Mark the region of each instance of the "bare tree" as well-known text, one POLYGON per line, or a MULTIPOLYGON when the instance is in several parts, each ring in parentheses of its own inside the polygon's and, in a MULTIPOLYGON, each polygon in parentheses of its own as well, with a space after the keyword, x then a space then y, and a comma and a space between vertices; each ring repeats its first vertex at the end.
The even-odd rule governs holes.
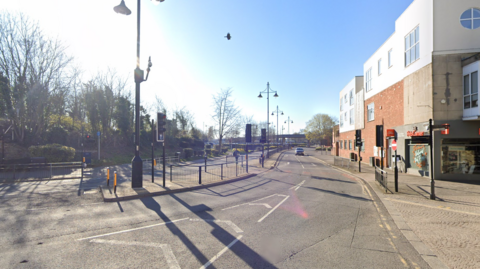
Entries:
POLYGON ((180 130, 182 134, 183 135, 187 135, 189 131, 189 126, 190 126, 194 123, 194 118, 193 114, 184 107, 180 109, 177 108, 174 113, 177 121, 180 126, 180 130))
POLYGON ((38 24, 21 13, 13 14, 6 12, 0 12, 0 72, 8 79, 9 87, 8 96, 9 102, 6 106, 7 116, 15 121, 14 132, 21 142, 25 142, 26 132, 30 132, 34 138, 40 138, 50 125, 50 116, 54 113, 65 114, 66 94, 75 77, 70 74, 69 66, 73 59, 65 54, 66 47, 58 40, 49 38, 43 34, 38 24))
POLYGON ((231 132, 235 128, 239 121, 240 109, 235 106, 234 100, 232 100, 232 92, 231 87, 227 89, 221 89, 221 91, 215 95, 213 95, 213 103, 214 113, 212 117, 216 123, 218 128, 217 131, 219 142, 219 149, 221 153, 222 147, 222 142, 223 138, 226 134, 231 132))

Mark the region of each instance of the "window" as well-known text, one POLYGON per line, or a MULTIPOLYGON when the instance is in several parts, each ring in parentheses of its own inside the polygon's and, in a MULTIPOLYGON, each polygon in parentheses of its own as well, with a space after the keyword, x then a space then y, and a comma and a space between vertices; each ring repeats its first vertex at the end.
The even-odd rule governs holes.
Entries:
POLYGON ((352 150, 352 140, 349 140, 349 150, 352 150))
POLYGON ((347 112, 345 112, 344 115, 344 120, 346 124, 347 122, 347 112))
POLYGON ((340 145, 340 149, 343 149, 343 142, 344 141, 340 140, 339 145, 340 145))
POLYGON ((347 103, 348 102, 347 95, 346 93, 344 96, 344 103, 347 103))
POLYGON ((374 103, 372 103, 367 106, 367 121, 371 121, 374 120, 374 103))
POLYGON ((344 110, 343 109, 343 97, 341 97, 340 102, 340 111, 344 110))
POLYGON ((354 123, 354 109, 351 109, 350 112, 350 116, 349 114, 350 118, 350 125, 353 125, 354 123))
POLYGON ((350 92, 350 105, 354 105, 354 99, 353 88, 350 92))
POLYGON ((475 108, 473 107, 478 107, 478 71, 476 71, 472 73, 464 76, 464 109, 475 108))
POLYGON ((393 64, 392 59, 392 51, 394 49, 391 49, 390 51, 389 49, 388 56, 388 65, 389 69, 393 64))
POLYGON ((460 18, 460 22, 463 27, 469 29, 475 29, 479 27, 480 27, 480 10, 475 8, 471 8, 462 13, 462 14, 460 18))
POLYGON ((419 59, 419 53, 420 55, 419 46, 419 27, 417 26, 416 28, 405 37, 405 66, 407 66, 419 59))
POLYGON ((378 62, 378 75, 381 75, 382 71, 381 73, 381 67, 382 59, 379 59, 378 62))
POLYGON ((361 152, 365 152, 365 140, 362 140, 361 151, 361 152))
POLYGON ((371 90, 372 89, 371 80, 371 67, 366 73, 366 84, 365 88, 367 92, 371 90))
POLYGON ((343 127, 343 112, 340 116, 340 127, 343 127))

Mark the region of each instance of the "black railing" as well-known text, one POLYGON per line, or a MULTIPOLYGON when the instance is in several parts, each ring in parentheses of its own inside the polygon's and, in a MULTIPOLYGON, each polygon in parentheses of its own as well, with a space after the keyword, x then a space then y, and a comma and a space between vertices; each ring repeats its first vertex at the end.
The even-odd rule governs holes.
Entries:
POLYGON ((384 188, 386 193, 388 192, 393 193, 388 188, 388 173, 385 171, 380 169, 379 167, 375 166, 375 180, 384 188))
POLYGON ((0 180, 29 180, 50 179, 54 180, 59 179, 73 179, 82 177, 82 162, 69 162, 67 163, 49 163, 45 164, 41 163, 23 164, 14 164, 0 165, 0 180))

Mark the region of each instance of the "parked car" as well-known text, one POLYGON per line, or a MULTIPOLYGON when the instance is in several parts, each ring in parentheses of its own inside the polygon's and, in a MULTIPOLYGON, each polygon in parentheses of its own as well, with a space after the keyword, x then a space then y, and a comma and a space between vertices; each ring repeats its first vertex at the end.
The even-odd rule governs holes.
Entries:
POLYGON ((296 148, 295 153, 295 155, 300 155, 304 156, 304 149, 302 148, 296 148))

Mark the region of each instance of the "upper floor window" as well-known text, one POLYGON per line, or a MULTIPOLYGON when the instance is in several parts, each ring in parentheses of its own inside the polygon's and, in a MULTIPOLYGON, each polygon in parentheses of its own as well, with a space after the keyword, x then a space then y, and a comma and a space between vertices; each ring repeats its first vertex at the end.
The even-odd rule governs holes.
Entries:
POLYGON ((365 88, 367 92, 371 90, 372 88, 372 83, 371 78, 372 80, 371 73, 372 68, 370 68, 366 73, 366 79, 365 77, 366 83, 366 84, 365 88))
POLYGON ((367 106, 367 121, 371 121, 374 120, 374 103, 372 103, 367 106))
POLYGON ((462 14, 460 18, 460 22, 462 26, 468 29, 475 29, 479 27, 480 27, 480 10, 476 8, 471 8, 462 13, 462 14))
POLYGON ((344 96, 344 103, 347 103, 348 102, 347 95, 346 93, 344 96))
POLYGON ((349 150, 352 150, 352 140, 349 140, 348 146, 349 144, 349 150))
POLYGON ((354 99, 353 88, 350 92, 350 105, 354 105, 354 99))
POLYGON ((419 49, 419 26, 416 27, 416 28, 405 37, 405 66, 407 66, 419 59, 420 52, 419 49))
POLYGON ((478 107, 478 71, 476 71, 472 73, 464 76, 464 109, 478 107))
POLYGON ((344 110, 343 109, 343 97, 341 97, 340 100, 340 111, 344 110))
POLYGON ((354 109, 351 109, 350 112, 350 116, 349 114, 350 118, 350 125, 353 125, 354 123, 354 109))
POLYGON ((343 116, 343 112, 340 116, 340 127, 343 127, 343 121, 344 123, 343 116))
POLYGON ((394 49, 391 49, 390 51, 389 49, 388 56, 388 67, 391 67, 393 65, 392 58, 392 51, 394 49))
POLYGON ((378 62, 378 75, 381 75, 382 71, 381 72, 381 67, 382 59, 379 59, 378 62))

